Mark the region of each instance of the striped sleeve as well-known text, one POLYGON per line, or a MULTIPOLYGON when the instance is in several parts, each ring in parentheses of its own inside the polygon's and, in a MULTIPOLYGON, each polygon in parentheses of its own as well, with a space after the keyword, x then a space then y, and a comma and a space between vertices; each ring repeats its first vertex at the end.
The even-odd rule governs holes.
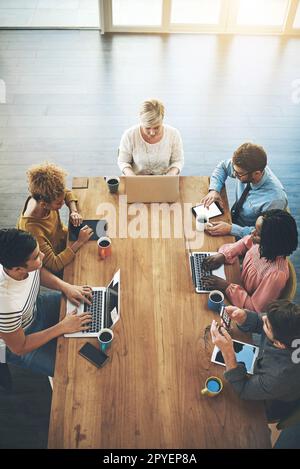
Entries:
POLYGON ((0 311, 0 332, 5 334, 14 332, 20 328, 26 329, 32 322, 34 318, 36 299, 39 291, 40 281, 40 276, 39 271, 36 271, 34 276, 28 296, 25 302, 23 307, 20 311, 4 312, 0 311))
POLYGON ((20 328, 22 324, 22 313, 20 312, 13 312, 9 313, 0 313, 0 332, 3 333, 9 333, 14 332, 20 328))

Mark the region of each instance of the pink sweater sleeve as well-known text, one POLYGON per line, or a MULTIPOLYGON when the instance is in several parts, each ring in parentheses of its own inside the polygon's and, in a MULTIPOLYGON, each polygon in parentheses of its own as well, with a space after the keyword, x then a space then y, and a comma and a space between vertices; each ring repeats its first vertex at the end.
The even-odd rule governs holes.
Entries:
POLYGON ((228 264, 233 264, 238 256, 245 254, 253 245, 251 235, 249 235, 244 237, 238 241, 234 243, 228 244, 223 245, 220 249, 219 247, 219 253, 222 253, 225 257, 225 263, 228 264))
POLYGON ((251 296, 242 286, 235 284, 230 284, 227 288, 225 293, 232 304, 235 306, 248 309, 252 311, 263 312, 266 306, 271 302, 279 298, 282 290, 285 286, 288 279, 285 273, 281 271, 275 271, 266 276, 264 276, 258 287, 251 296))

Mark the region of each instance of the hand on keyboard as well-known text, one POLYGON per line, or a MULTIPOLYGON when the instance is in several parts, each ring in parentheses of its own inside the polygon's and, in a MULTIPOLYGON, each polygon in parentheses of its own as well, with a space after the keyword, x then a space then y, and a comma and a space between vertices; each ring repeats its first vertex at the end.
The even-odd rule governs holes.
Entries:
POLYGON ((85 313, 77 314, 77 309, 76 309, 71 312, 71 313, 66 315, 62 321, 61 320, 60 325, 62 330, 62 334, 71 333, 88 330, 90 328, 90 324, 92 320, 92 315, 90 314, 85 313))
POLYGON ((226 281, 226 280, 214 275, 210 275, 212 276, 203 276, 202 279, 203 284, 207 287, 208 287, 222 291, 225 291, 227 287, 228 287, 230 283, 226 281))
POLYGON ((202 265, 204 270, 210 270, 208 271, 214 270, 218 268, 225 263, 225 257, 223 254, 219 253, 208 257, 203 260, 203 264, 202 265))
POLYGON ((91 304, 92 295, 92 291, 91 287, 87 286, 88 285, 82 286, 73 285, 66 283, 65 284, 63 288, 63 292, 70 302, 77 306, 79 306, 81 302, 88 303, 86 304, 91 304))
POLYGON ((103 291, 101 290, 97 290, 92 292, 93 300, 92 298, 92 302, 90 305, 86 304, 84 306, 84 311, 91 314, 92 316, 92 323, 90 324, 90 328, 87 330, 90 332, 96 332, 100 330, 103 325, 102 326, 103 307, 104 303, 103 302, 103 291))

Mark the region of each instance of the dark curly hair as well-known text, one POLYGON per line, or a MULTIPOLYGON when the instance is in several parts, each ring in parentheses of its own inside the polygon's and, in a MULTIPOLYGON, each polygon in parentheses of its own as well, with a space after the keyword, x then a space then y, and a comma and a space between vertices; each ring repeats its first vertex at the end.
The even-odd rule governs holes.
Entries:
POLYGON ((265 212, 262 214, 263 220, 260 237, 260 255, 268 260, 273 261, 279 256, 283 256, 285 257, 290 255, 297 249, 298 243, 298 235, 297 226, 295 221, 291 214, 286 211, 278 209, 274 209, 265 212))

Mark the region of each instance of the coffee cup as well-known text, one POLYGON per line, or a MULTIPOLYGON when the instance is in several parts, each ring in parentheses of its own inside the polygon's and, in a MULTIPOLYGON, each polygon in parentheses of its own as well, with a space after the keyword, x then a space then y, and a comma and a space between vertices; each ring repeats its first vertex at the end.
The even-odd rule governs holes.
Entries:
POLYGON ((106 180, 107 185, 109 189, 110 193, 114 193, 118 192, 119 185, 120 181, 120 179, 121 178, 117 177, 112 176, 114 177, 107 177, 106 180))
POLYGON ((220 312, 221 308, 224 304, 224 294, 220 291, 218 290, 214 290, 209 293, 208 302, 208 308, 218 313, 220 312))
POLYGON ((196 231, 200 232, 204 232, 206 226, 208 222, 208 218, 206 214, 201 214, 197 216, 196 221, 196 231))
POLYGON ((109 348, 112 342, 114 335, 112 330, 108 328, 104 328, 100 330, 98 335, 98 339, 100 346, 100 348, 104 353, 108 347, 109 348))
POLYGON ((201 395, 206 395, 210 397, 214 397, 218 395, 222 390, 223 388, 223 384, 220 378, 214 376, 210 376, 206 381, 205 384, 205 388, 201 390, 201 395))
POLYGON ((108 237, 100 237, 97 242, 98 248, 98 253, 101 259, 103 260, 111 255, 111 239, 108 237))

